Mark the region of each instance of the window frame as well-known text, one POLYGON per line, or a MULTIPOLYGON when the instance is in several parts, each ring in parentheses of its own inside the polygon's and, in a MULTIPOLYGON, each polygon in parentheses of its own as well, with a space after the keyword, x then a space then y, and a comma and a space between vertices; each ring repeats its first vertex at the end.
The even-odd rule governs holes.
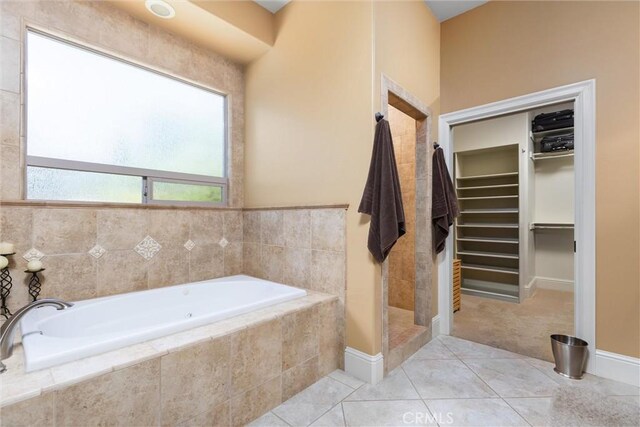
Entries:
POLYGON ((25 27, 23 63, 23 109, 24 157, 25 161, 23 173, 24 195, 24 200, 64 203, 99 203, 138 205, 214 207, 223 207, 228 206, 229 197, 229 147, 230 131, 229 94, 176 75, 153 68, 148 65, 125 58, 120 55, 97 48, 89 44, 83 43, 29 25, 25 27), (224 127, 223 144, 223 176, 219 177, 116 165, 34 156, 28 154, 28 38, 30 32, 65 44, 69 46, 141 69, 217 95, 223 97, 223 123, 224 127), (61 170, 141 177, 141 203, 121 202, 103 202, 75 200, 41 199, 29 198, 28 189, 28 167, 36 167, 61 170), (152 196, 152 186, 154 181, 161 182, 168 182, 192 185, 215 186, 221 188, 222 198, 220 202, 154 200, 152 196))

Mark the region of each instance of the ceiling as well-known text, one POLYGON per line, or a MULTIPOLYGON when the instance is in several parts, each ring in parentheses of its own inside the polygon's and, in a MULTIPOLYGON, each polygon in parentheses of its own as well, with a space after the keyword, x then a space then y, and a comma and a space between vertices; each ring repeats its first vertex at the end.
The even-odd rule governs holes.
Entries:
POLYGON ((261 6, 273 13, 275 13, 278 11, 287 4, 288 4, 290 0, 253 0, 261 6))
MULTIPOLYGON (((440 22, 442 22, 465 12, 486 3, 487 1, 446 0, 425 0, 428 6, 440 22)), ((273 13, 275 13, 291 1, 289 0, 253 0, 266 9, 273 13)))
POLYGON ((476 1, 454 0, 425 0, 428 6, 441 23, 442 22, 461 14, 467 11, 482 5, 488 1, 476 1))

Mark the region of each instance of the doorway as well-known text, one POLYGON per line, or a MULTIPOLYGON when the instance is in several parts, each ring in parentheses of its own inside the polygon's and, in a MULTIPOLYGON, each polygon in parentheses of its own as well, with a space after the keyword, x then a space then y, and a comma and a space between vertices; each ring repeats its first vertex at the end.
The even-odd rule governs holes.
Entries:
POLYGON ((382 350, 385 375, 395 368, 431 339, 432 317, 431 304, 433 257, 430 220, 432 206, 427 202, 431 187, 431 158, 433 151, 433 142, 430 136, 432 111, 418 99, 395 82, 383 75, 381 89, 381 112, 387 119, 398 123, 389 123, 398 136, 393 135, 396 158, 406 183, 401 185, 407 220, 408 233, 399 240, 394 249, 396 253, 389 257, 382 265, 382 350))
MULTIPOLYGON (((587 372, 595 373, 595 175, 595 80, 590 80, 481 106, 442 115, 439 122, 440 143, 444 150, 450 169, 454 164, 454 135, 452 131, 455 126, 541 108, 562 103, 574 103, 574 128, 576 147, 573 159, 575 183, 573 198, 575 203, 574 214, 574 223, 575 249, 573 274, 575 283, 573 297, 575 335, 584 339, 589 343, 590 356, 587 363, 587 372)), ((450 235, 447 241, 447 247, 438 260, 438 276, 440 332, 444 334, 452 334, 453 318, 452 272, 455 247, 454 237, 450 235)), ((519 286, 518 299, 526 295, 526 286, 519 286)), ((521 153, 521 162, 530 161, 528 156, 536 153, 521 153)), ((520 339, 516 335, 512 339, 520 339)))

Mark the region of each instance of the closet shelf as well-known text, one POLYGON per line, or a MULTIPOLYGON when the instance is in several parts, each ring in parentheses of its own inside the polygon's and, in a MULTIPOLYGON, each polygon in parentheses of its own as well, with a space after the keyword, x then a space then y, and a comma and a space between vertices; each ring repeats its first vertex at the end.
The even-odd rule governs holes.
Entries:
POLYGON ((492 272, 509 274, 518 275, 519 273, 518 269, 516 268, 501 267, 485 265, 471 264, 466 264, 462 263, 462 269, 467 269, 472 270, 492 272))
POLYGON ((530 224, 530 230, 545 229, 555 229, 559 230, 563 229, 572 230, 574 229, 574 224, 572 223, 539 223, 535 222, 530 224))
POLYGON ((574 130, 573 126, 569 127, 562 128, 543 131, 539 131, 535 132, 531 131, 530 135, 532 139, 536 138, 540 138, 548 135, 561 134, 569 132, 574 130))
POLYGON ((457 227, 480 228, 511 228, 515 229, 519 228, 519 224, 515 223, 466 223, 464 224, 457 224, 457 227))
POLYGON ((502 199, 518 199, 519 195, 501 195, 499 196, 488 196, 468 197, 458 197, 458 200, 481 200, 502 199))
POLYGON ((479 186, 463 187, 459 187, 456 189, 461 190, 482 190, 487 189, 506 188, 510 188, 517 187, 520 185, 518 184, 502 184, 498 185, 493 185, 479 186))
POLYGON ((517 238, 488 237, 459 237, 455 240, 462 242, 468 242, 491 243, 517 244, 520 242, 517 238))
POLYGON ((495 252, 477 251, 466 251, 468 250, 461 251, 457 251, 457 255, 468 256, 489 257, 494 258, 515 259, 519 259, 519 254, 511 254, 495 252))
POLYGON ((512 176, 517 176, 519 172, 509 172, 507 173, 502 173, 494 174, 482 175, 472 176, 458 177, 457 180, 466 180, 483 179, 498 178, 512 176))
POLYGON ((553 159, 570 157, 574 157, 574 150, 565 150, 561 151, 542 153, 531 153, 530 156, 531 160, 535 161, 538 160, 553 159))
POLYGON ((489 209, 468 209, 460 212, 462 214, 496 214, 515 213, 519 212, 518 208, 493 208, 489 209))

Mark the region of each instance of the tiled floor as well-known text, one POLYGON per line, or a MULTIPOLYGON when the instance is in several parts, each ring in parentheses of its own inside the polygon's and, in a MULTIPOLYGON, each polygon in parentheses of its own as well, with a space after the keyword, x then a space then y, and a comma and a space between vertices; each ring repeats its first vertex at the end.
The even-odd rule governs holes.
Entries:
POLYGON ((388 306, 389 328, 389 349, 393 349, 406 343, 426 329, 425 327, 414 324, 414 311, 388 306))
POLYGON ((381 382, 374 386, 361 382, 338 370, 323 378, 251 424, 257 426, 411 426, 419 425, 445 426, 640 426, 640 388, 588 375, 579 381, 566 379, 555 373, 550 363, 453 337, 443 336, 431 341, 381 382))

